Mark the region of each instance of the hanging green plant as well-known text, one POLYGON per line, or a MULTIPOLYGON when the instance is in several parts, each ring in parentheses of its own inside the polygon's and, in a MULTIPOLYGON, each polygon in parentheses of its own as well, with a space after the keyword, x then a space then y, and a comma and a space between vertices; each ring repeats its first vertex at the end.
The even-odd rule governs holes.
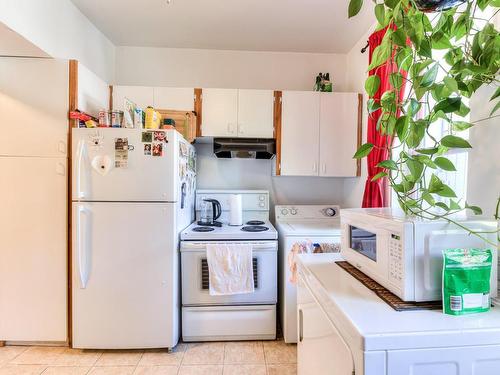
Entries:
MULTIPOLYGON (((380 118, 376 128, 381 134, 390 136, 386 146, 389 157, 377 165, 383 170, 371 180, 387 177, 401 207, 406 213, 429 219, 443 218, 460 226, 453 218, 452 214, 470 209, 474 214, 482 214, 481 208, 462 201, 453 190, 438 177, 437 171, 442 170, 453 173, 455 166, 446 156, 449 150, 471 148, 470 143, 459 134, 476 124, 463 119, 470 112, 466 101, 483 85, 493 85, 495 90, 491 98, 493 108, 489 118, 499 116, 500 102, 499 72, 500 62, 500 36, 492 21, 500 9, 500 0, 375 0, 374 10, 379 29, 388 28, 380 45, 375 48, 368 70, 377 69, 388 63, 396 65, 396 71, 390 75, 390 87, 380 95, 380 100, 368 99, 367 106, 369 115, 380 110, 380 118), (439 122, 447 125, 448 134, 439 139, 433 136, 432 128, 439 122), (403 84, 406 88, 403 99, 398 93, 403 84), (424 139, 431 140, 431 144, 424 145, 424 139)), ((380 87, 380 79, 373 74, 364 82, 368 96, 373 97, 380 87)), ((368 156, 377 146, 365 142, 353 157, 360 158, 368 156)), ((363 0, 350 0, 348 11, 351 18, 363 8, 363 0)), ((495 217, 499 220, 500 197, 497 205, 495 217)), ((478 237, 482 234, 465 228, 478 237)))

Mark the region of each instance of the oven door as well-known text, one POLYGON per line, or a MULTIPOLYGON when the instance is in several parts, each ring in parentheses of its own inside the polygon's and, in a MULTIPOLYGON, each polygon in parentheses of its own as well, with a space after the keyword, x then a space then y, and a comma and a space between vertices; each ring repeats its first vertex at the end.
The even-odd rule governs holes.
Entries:
POLYGON ((181 248, 182 299, 182 306, 219 305, 266 304, 275 304, 277 301, 277 241, 261 241, 255 242, 229 241, 223 242, 229 244, 252 244, 253 256, 254 278, 255 289, 254 293, 221 296, 211 296, 209 293, 209 272, 206 257, 206 250, 207 242, 199 241, 181 241, 181 248))

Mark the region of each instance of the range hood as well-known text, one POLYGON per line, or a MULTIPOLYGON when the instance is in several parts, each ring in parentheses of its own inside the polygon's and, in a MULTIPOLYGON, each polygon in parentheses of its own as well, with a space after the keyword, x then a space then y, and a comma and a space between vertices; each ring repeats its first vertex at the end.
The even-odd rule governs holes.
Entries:
POLYGON ((242 158, 265 159, 271 159, 275 153, 275 143, 274 139, 237 138, 214 138, 213 143, 213 147, 214 153, 217 158, 242 158))

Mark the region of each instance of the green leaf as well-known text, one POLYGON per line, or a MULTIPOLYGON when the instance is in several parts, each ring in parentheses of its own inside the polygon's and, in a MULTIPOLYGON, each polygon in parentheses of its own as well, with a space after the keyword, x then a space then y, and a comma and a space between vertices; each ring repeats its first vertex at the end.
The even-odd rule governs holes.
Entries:
POLYGON ((428 40, 427 39, 423 39, 421 42, 418 52, 420 55, 425 57, 432 58, 432 49, 430 44, 428 40))
POLYGON ((361 9, 363 4, 363 0, 350 0, 350 1, 348 9, 348 16, 349 18, 353 17, 358 14, 361 9))
POLYGON ((450 210, 448 206, 444 203, 442 202, 438 202, 435 204, 438 208, 439 207, 445 210, 445 211, 449 211, 450 210))
POLYGON ((437 157, 434 159, 434 163, 440 168, 447 171, 456 171, 456 169, 453 163, 448 159, 444 157, 437 157))
POLYGON ((407 166, 411 174, 415 181, 416 181, 421 177, 423 170, 424 166, 423 165, 420 161, 413 159, 408 159, 406 163, 407 166))
POLYGON ((469 206, 467 202, 465 205, 466 210, 467 209, 468 209, 472 210, 475 215, 481 215, 483 213, 481 208, 477 206, 470 205, 469 206))
POLYGON ((449 205, 450 209, 455 210, 459 210, 461 209, 460 205, 455 201, 456 200, 450 199, 450 203, 449 205))
POLYGON ((374 145, 370 143, 366 143, 362 145, 361 145, 356 152, 353 157, 353 158, 358 159, 362 158, 366 156, 370 153, 374 146, 374 145))
POLYGON ((458 91, 458 85, 455 79, 447 76, 448 77, 444 77, 443 82, 444 80, 445 85, 451 92, 455 92, 458 91))
POLYGON ((397 45, 401 47, 405 47, 406 45, 406 35, 402 29, 395 30, 391 37, 394 43, 397 45))
POLYGON ((367 93, 370 97, 373 97, 377 91, 380 85, 380 77, 377 75, 371 75, 366 79, 365 84, 365 89, 367 93))
POLYGON ((438 102, 434 108, 434 112, 442 111, 445 113, 451 113, 456 111, 460 109, 461 102, 461 98, 459 97, 450 97, 442 100, 438 102))
POLYGON ((463 121, 456 121, 452 123, 452 127, 454 131, 463 131, 468 129, 474 125, 470 123, 463 121))
POLYGON ((498 101, 495 106, 492 110, 490 114, 490 116, 494 115, 496 112, 500 107, 500 101, 498 101))
POLYGON ((445 34, 441 32, 436 32, 438 33, 433 34, 431 40, 432 49, 449 49, 453 47, 449 39, 445 34))
POLYGON ((491 96, 490 101, 491 101, 500 96, 500 87, 498 87, 493 95, 491 96))
POLYGON ((380 45, 376 47, 374 51, 373 51, 371 64, 368 66, 368 70, 371 70, 383 64, 390 58, 391 54, 391 44, 387 42, 383 41, 380 45))
POLYGON ((376 111, 381 108, 381 107, 378 101, 376 101, 373 99, 369 99, 367 102, 367 109, 369 114, 370 114, 376 111))
POLYGON ((395 92, 391 90, 392 91, 385 91, 382 95, 380 100, 382 107, 383 108, 389 112, 391 112, 395 111, 395 105, 396 105, 395 101, 396 99, 395 92))
POLYGON ((393 170, 398 170, 397 165, 395 161, 388 159, 390 160, 385 160, 378 163, 377 166, 379 167, 388 169, 393 170))
POLYGON ((403 82, 403 77, 400 72, 395 72, 390 74, 389 79, 391 84, 394 88, 398 89, 402 86, 403 82))
POLYGON ((406 138, 408 136, 409 126, 409 117, 405 115, 404 116, 400 116, 397 120, 395 126, 396 133, 400 141, 403 142, 406 138))
POLYGON ((432 174, 431 179, 429 183, 428 190, 429 193, 437 193, 442 189, 444 185, 440 179, 434 174, 432 174))
POLYGON ((383 177, 387 176, 387 173, 385 172, 380 172, 376 174, 371 180, 371 181, 375 181, 383 177))
POLYGON ((416 149, 415 151, 422 154, 431 155, 438 153, 439 149, 437 148, 425 148, 421 149, 416 149))
POLYGON ((453 148, 472 148, 472 147, 469 142, 462 138, 457 136, 451 135, 447 135, 441 139, 441 144, 446 147, 453 148))
POLYGON ((447 185, 443 184, 442 188, 437 192, 437 194, 444 197, 448 197, 453 198, 457 197, 455 192, 447 185))
POLYGON ((423 76, 422 80, 420 84, 421 87, 430 87, 434 82, 437 76, 438 71, 439 67, 438 64, 434 64, 423 76))
POLYGON ((434 206, 436 202, 435 203, 435 199, 432 196, 432 195, 427 192, 425 192, 422 194, 422 198, 431 206, 434 206))
POLYGON ((383 4, 377 4, 374 9, 375 15, 380 25, 385 26, 385 8, 383 4))

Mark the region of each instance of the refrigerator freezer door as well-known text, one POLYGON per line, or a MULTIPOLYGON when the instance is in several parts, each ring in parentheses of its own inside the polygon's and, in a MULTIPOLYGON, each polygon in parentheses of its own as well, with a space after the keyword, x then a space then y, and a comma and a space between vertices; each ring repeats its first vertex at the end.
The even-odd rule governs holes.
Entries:
POLYGON ((107 349, 173 347, 177 344, 179 320, 179 302, 174 291, 178 288, 178 263, 177 240, 174 230, 175 203, 133 203, 99 202, 96 203, 73 203, 72 289, 73 303, 73 346, 79 348, 94 348, 107 349))
POLYGON ((151 132, 134 129, 96 128, 98 129, 73 129, 72 135, 73 165, 73 201, 117 201, 174 202, 178 200, 178 177, 177 166, 179 155, 178 141, 179 137, 174 130, 166 131, 151 132), (154 142, 155 132, 158 136, 165 135, 165 141, 154 142), (153 154, 161 147, 161 152, 157 157, 153 154), (153 141, 148 141, 150 136, 153 141))
POLYGON ((49 341, 66 342, 67 336, 67 159, 46 158, 0 157, 0 224, 0 340, 19 341, 49 341))
POLYGON ((64 60, 0 57, 0 134, 0 156, 30 156, 53 157, 65 157, 67 153, 68 121, 68 88, 69 84, 68 61, 64 60))

